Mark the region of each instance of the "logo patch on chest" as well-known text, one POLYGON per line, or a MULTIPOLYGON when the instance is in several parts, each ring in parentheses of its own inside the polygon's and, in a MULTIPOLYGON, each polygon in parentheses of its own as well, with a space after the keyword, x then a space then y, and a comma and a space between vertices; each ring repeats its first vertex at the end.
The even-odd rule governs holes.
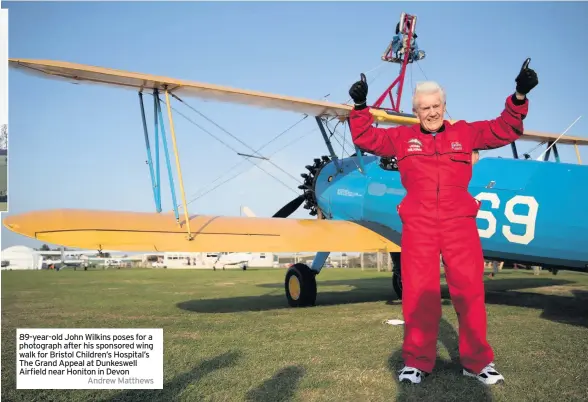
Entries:
POLYGON ((451 141, 451 147, 453 151, 461 151, 463 148, 461 143, 457 141, 453 141, 452 143, 451 141))
POLYGON ((408 140, 408 147, 407 152, 422 152, 422 145, 421 141, 415 138, 408 140))

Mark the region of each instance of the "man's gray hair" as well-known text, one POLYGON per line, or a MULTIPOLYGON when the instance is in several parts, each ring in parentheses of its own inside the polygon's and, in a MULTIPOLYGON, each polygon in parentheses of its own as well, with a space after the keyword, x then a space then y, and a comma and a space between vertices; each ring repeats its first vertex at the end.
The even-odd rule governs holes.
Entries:
POLYGON ((446 95, 444 90, 437 82, 433 81, 426 81, 417 83, 414 93, 413 98, 413 108, 417 109, 417 98, 419 94, 430 94, 439 92, 441 97, 442 102, 445 103, 446 99, 446 95))

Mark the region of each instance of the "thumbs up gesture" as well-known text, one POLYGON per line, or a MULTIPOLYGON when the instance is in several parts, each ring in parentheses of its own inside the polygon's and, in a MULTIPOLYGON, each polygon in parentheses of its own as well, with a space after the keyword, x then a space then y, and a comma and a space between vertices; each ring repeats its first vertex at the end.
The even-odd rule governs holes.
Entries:
POLYGON ((516 91, 518 94, 525 95, 529 93, 537 84, 538 86, 538 80, 536 72, 528 67, 531 60, 530 58, 527 58, 523 64, 521 69, 515 81, 517 85, 516 86, 516 91))
POLYGON ((349 95, 353 100, 355 104, 355 109, 363 109, 367 101, 368 87, 366 76, 362 72, 361 79, 353 84, 349 90, 349 95))

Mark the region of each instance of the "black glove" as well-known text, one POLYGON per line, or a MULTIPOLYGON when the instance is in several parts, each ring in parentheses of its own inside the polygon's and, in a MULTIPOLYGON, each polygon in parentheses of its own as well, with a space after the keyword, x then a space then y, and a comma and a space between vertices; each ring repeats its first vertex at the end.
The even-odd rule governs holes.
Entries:
POLYGON ((528 68, 530 61, 529 57, 523 64, 519 74, 515 80, 516 84, 516 92, 522 95, 526 95, 538 84, 538 80, 536 72, 532 69, 528 68))
POLYGON ((349 95, 353 100, 355 104, 355 109, 360 110, 366 107, 367 98, 368 90, 368 86, 364 76, 362 73, 362 79, 354 83, 349 90, 349 95))

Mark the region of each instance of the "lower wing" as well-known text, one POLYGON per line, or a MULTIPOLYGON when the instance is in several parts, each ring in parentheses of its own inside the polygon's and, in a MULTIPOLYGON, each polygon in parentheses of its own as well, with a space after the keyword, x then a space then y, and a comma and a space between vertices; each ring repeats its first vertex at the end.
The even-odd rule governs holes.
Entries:
POLYGON ((11 231, 44 242, 73 248, 143 252, 149 251, 166 252, 299 252, 338 251, 373 252, 381 251, 394 252, 400 251, 400 247, 384 236, 355 222, 312 219, 261 218, 194 215, 190 217, 190 229, 193 239, 188 241, 187 226, 183 220, 177 223, 172 213, 147 213, 65 209, 37 211, 6 217, 2 223, 11 231))

